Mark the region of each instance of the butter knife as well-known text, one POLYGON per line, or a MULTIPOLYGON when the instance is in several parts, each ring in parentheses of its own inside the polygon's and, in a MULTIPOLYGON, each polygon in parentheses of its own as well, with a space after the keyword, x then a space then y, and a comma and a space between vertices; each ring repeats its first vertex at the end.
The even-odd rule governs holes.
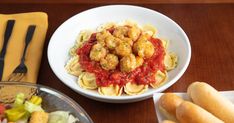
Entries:
POLYGON ((15 20, 9 20, 8 19, 7 24, 4 36, 4 40, 2 49, 0 55, 0 80, 2 80, 3 71, 4 65, 4 60, 6 52, 8 42, 10 37, 12 33, 13 28, 15 23, 15 20))

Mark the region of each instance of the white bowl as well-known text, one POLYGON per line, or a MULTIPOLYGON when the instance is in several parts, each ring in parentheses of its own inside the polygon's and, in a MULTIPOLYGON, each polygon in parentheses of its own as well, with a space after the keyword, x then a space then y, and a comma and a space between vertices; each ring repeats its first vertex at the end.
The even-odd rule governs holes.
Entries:
POLYGON ((146 99, 152 97, 153 93, 162 92, 176 82, 183 74, 187 68, 189 64, 191 56, 191 49, 188 37, 178 24, 177 24, 172 20, 164 15, 156 11, 141 7, 136 6, 124 5, 110 5, 108 6, 98 7, 80 13, 72 17, 63 23, 54 33, 49 43, 48 50, 48 57, 49 63, 53 71, 60 80, 69 87, 80 94, 92 99, 105 102, 116 103, 121 103, 134 102, 146 99), (120 22, 129 19, 136 20, 139 24, 150 24, 154 25, 158 29, 159 37, 164 37, 170 40, 169 51, 175 52, 178 56, 178 66, 173 70, 168 73, 168 81, 162 86, 156 89, 151 88, 146 92, 142 94, 133 96, 123 95, 118 97, 106 96, 101 95, 95 90, 90 90, 82 89, 76 82, 77 78, 67 73, 64 67, 69 58, 69 50, 74 44, 77 36, 81 30, 86 29, 95 29, 101 24, 108 22, 120 22))

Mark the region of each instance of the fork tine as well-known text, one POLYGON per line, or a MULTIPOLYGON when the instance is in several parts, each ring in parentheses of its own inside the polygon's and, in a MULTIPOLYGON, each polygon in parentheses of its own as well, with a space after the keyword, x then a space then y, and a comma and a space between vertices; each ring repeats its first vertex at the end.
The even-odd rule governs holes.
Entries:
POLYGON ((19 81, 23 78, 25 74, 23 73, 15 73, 11 74, 8 80, 11 81, 19 81))
POLYGON ((15 73, 13 73, 9 76, 8 81, 13 81, 13 79, 15 75, 15 73))
POLYGON ((14 81, 19 81, 23 78, 24 74, 22 73, 18 73, 17 76, 16 76, 14 81))
POLYGON ((18 77, 20 73, 14 73, 11 79, 11 81, 16 81, 16 80, 18 77))
POLYGON ((24 77, 25 73, 21 73, 21 74, 18 79, 18 80, 15 81, 19 81, 24 77))
POLYGON ((11 80, 14 81, 16 81, 17 77, 18 79, 19 73, 15 73, 14 75, 16 76, 13 76, 11 80))

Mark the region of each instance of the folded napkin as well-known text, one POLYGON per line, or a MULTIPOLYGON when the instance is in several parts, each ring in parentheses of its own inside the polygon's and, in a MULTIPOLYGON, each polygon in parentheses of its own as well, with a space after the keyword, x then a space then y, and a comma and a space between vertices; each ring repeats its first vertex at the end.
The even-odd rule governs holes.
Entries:
POLYGON ((22 57, 25 44, 25 39, 27 31, 28 26, 31 25, 36 25, 36 28, 32 39, 30 43, 26 52, 25 63, 28 69, 27 73, 21 81, 25 82, 29 82, 36 83, 40 65, 43 49, 46 34, 48 26, 48 17, 46 13, 40 12, 33 12, 31 13, 9 14, 0 14, 0 50, 2 49, 3 43, 4 34, 7 22, 7 20, 14 19, 15 23, 12 34, 9 40, 5 57, 5 61, 3 73, 2 81, 7 81, 10 75, 14 70, 20 63, 21 57, 22 57))

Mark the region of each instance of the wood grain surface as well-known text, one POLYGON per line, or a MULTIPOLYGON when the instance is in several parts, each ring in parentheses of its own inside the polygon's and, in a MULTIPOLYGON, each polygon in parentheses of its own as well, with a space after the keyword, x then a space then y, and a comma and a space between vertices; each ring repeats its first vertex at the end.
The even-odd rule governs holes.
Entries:
MULTIPOLYGON (((166 90, 166 92, 184 92, 189 84, 194 81, 203 81, 207 82, 219 90, 234 90, 234 4, 140 4, 140 6, 146 7, 162 13, 166 15, 178 23, 184 30, 187 34, 190 40, 192 49, 192 56, 190 64, 184 75, 173 86, 166 90)), ((16 4, 0 3, 0 13, 15 13, 37 11, 43 11, 48 13, 49 17, 49 28, 44 49, 40 72, 39 74, 38 83, 52 87, 68 95, 80 104, 88 113, 95 123, 157 123, 157 119, 152 98, 140 102, 125 104, 111 104, 94 101, 78 94, 70 89, 59 80, 52 71, 48 63, 47 54, 47 46, 51 36, 58 26, 70 17, 82 11, 95 7, 100 6, 105 4, 80 4, 76 3, 70 4, 52 3, 54 4, 34 4, 32 3, 16 4)))
POLYGON ((43 3, 47 4, 60 3, 69 3, 90 4, 101 4, 105 3, 114 4, 112 3, 119 4, 147 4, 164 3, 162 4, 167 3, 179 4, 182 3, 193 3, 191 4, 198 3, 234 3, 234 0, 1 0, 0 3, 22 4, 29 3, 43 3))

